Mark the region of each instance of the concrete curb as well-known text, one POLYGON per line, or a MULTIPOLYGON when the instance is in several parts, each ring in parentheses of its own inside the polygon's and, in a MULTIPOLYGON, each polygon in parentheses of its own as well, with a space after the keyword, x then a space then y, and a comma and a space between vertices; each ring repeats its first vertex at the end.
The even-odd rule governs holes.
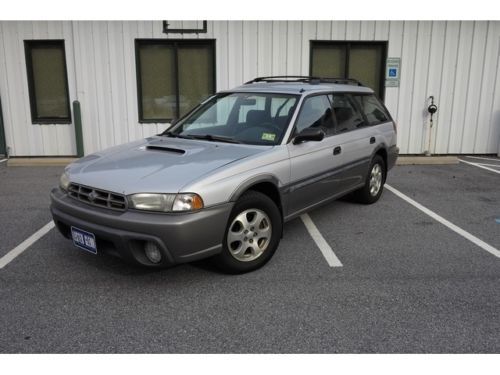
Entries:
POLYGON ((399 156, 397 160, 397 165, 444 165, 457 164, 460 162, 456 156, 399 156))
POLYGON ((12 158, 7 161, 7 167, 31 167, 38 166, 42 167, 51 166, 65 166, 78 159, 76 158, 12 158))

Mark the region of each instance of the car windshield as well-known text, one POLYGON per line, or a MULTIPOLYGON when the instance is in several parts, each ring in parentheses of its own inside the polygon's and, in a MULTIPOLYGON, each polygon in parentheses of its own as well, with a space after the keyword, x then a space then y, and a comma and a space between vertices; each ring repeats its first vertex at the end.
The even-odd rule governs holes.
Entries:
POLYGON ((258 145, 278 145, 285 133, 298 101, 298 95, 263 93, 230 93, 216 95, 171 128, 162 134, 175 137, 188 138, 258 145))

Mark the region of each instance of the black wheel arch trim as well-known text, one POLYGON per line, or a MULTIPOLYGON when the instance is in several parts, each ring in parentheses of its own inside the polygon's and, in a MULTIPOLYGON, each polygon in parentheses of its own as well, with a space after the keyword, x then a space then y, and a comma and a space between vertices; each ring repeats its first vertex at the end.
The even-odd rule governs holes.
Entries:
POLYGON ((234 202, 245 192, 250 189, 254 186, 261 183, 272 183, 278 192, 280 197, 280 206, 283 202, 283 198, 282 193, 280 188, 279 179, 275 176, 271 174, 259 174, 261 175, 254 176, 242 182, 235 190, 232 194, 229 200, 234 202))
MULTIPOLYGON (((385 143, 381 143, 377 145, 372 152, 370 160, 371 159, 372 161, 374 157, 380 150, 384 150, 387 156, 389 155, 389 151, 388 148, 385 143)), ((387 161, 385 161, 386 163, 387 164, 387 161)), ((387 165, 386 166, 387 169, 387 165)))
MULTIPOLYGON (((391 153, 390 149, 393 147, 387 147, 386 143, 382 143, 378 145, 377 146, 373 151, 370 160, 372 161, 375 156, 380 150, 384 150, 386 154, 385 160, 384 161, 385 165, 384 178, 384 183, 387 177, 387 173, 390 168, 389 164, 390 162, 391 153)), ((367 170, 367 177, 370 172, 370 170, 367 170)))
MULTIPOLYGON (((279 211, 283 222, 284 220, 285 213, 287 209, 287 202, 283 194, 283 190, 280 186, 279 179, 275 176, 271 174, 259 174, 261 175, 254 176, 242 182, 231 195, 230 199, 231 203, 237 201, 246 191, 251 190, 252 187, 257 185, 261 183, 271 183, 275 188, 278 193, 279 198, 279 202, 276 202, 279 211)), ((283 225, 280 235, 281 239, 283 236, 283 225)))

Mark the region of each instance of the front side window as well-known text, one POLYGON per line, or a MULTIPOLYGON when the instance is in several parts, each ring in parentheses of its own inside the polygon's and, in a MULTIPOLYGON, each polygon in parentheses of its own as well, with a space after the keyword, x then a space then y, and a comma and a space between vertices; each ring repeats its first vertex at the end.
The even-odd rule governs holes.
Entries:
POLYGON ((260 145, 275 145, 279 143, 285 133, 298 101, 298 96, 285 94, 243 93, 219 94, 210 99, 164 134, 171 136, 183 138, 214 140, 260 145))
POLYGON ((317 95, 311 97, 305 98, 295 125, 295 134, 299 133, 306 128, 311 127, 320 127, 328 134, 333 132, 333 122, 331 104, 328 95, 317 95))
POLYGON ((198 41, 142 40, 136 40, 139 117, 139 122, 168 122, 175 118, 181 117, 203 100, 214 93, 215 87, 214 41, 198 41))
POLYGON ((68 92, 68 87, 65 56, 64 41, 60 40, 31 40, 25 42, 25 50, 29 93, 32 122, 35 124, 52 123, 70 123, 71 121, 68 92))

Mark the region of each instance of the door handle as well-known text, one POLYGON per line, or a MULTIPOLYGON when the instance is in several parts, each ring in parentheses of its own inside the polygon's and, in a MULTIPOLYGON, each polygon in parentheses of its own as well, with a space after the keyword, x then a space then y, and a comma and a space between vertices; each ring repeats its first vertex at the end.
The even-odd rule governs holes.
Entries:
POLYGON ((338 146, 334 148, 333 151, 333 155, 337 155, 341 153, 341 148, 342 147, 338 146))
POLYGON ((374 144, 376 140, 376 138, 375 137, 371 137, 370 140, 370 144, 374 144))

